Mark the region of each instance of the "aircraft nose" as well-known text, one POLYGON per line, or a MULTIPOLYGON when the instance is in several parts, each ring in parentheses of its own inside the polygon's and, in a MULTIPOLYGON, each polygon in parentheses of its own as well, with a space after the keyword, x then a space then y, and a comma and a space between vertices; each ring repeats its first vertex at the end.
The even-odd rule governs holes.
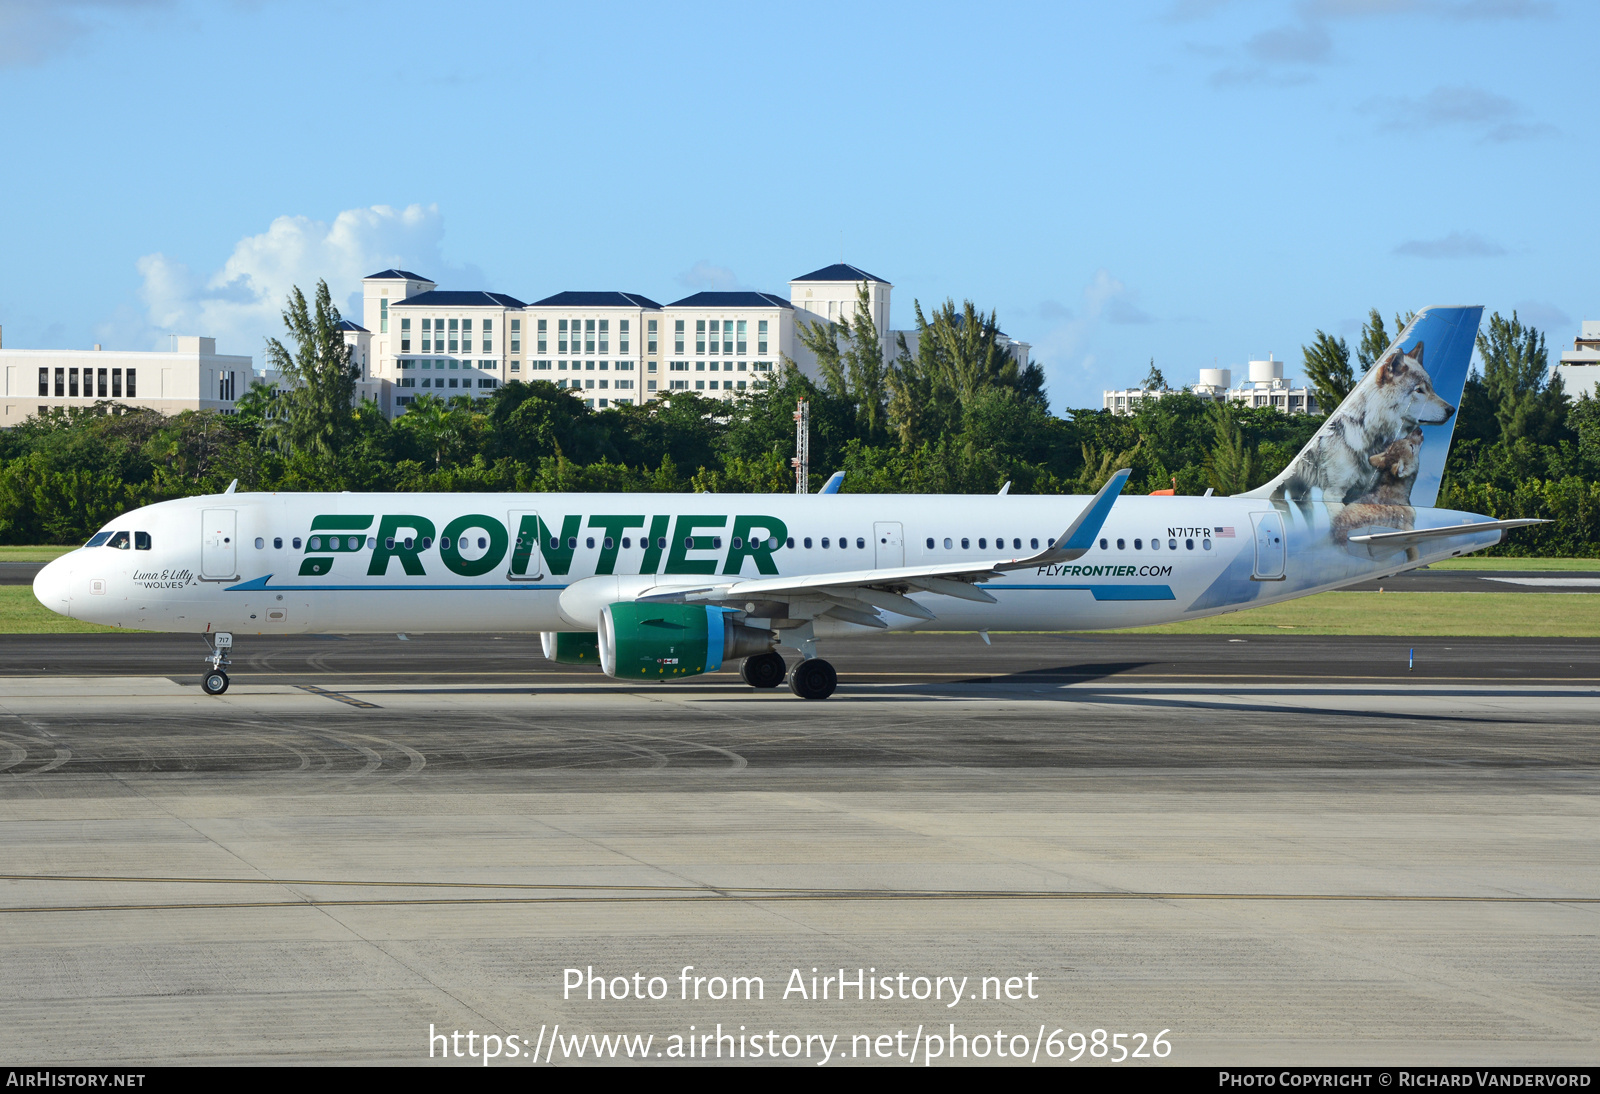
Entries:
POLYGON ((71 564, 67 558, 61 558, 48 563, 36 576, 33 583, 34 596, 43 606, 59 614, 70 617, 70 590, 71 564))

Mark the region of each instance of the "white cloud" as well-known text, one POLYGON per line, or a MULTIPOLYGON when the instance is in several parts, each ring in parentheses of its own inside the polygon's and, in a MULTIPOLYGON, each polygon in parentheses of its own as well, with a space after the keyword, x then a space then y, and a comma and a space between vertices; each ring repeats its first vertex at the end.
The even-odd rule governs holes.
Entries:
POLYGON ((695 291, 733 291, 747 288, 734 271, 727 267, 714 264, 707 260, 703 259, 696 262, 690 269, 679 274, 676 279, 682 285, 695 291))
MULTIPOLYGON (((1057 323, 1035 341, 1033 355, 1046 366, 1048 388, 1056 407, 1099 406, 1100 390, 1113 385, 1098 346, 1100 332, 1105 325, 1140 325, 1154 323, 1155 319, 1140 306, 1137 291, 1103 268, 1096 272, 1081 291, 1083 306, 1063 322, 1057 323)), ((1060 304, 1051 300, 1052 309, 1067 310, 1060 304)))
POLYGON ((197 275, 185 264, 158 252, 138 259, 149 340, 163 341, 166 334, 196 334, 216 337, 221 352, 247 354, 259 358, 264 337, 281 335, 281 312, 290 290, 297 285, 310 297, 318 280, 327 280, 335 302, 348 317, 360 322, 360 279, 389 266, 410 269, 447 287, 478 288, 481 275, 473 268, 448 267, 439 254, 444 222, 437 206, 410 205, 400 210, 386 205, 344 210, 329 223, 302 216, 280 216, 262 233, 241 239, 221 267, 209 275, 197 275))
POLYGON ((53 55, 63 51, 104 24, 108 17, 168 7, 168 0, 0 0, 0 68, 39 65, 53 55))
POLYGON ((1410 239, 1396 247, 1394 253, 1398 255, 1430 259, 1453 259, 1498 257, 1507 254, 1506 248, 1471 231, 1454 231, 1443 237, 1431 240, 1410 239))

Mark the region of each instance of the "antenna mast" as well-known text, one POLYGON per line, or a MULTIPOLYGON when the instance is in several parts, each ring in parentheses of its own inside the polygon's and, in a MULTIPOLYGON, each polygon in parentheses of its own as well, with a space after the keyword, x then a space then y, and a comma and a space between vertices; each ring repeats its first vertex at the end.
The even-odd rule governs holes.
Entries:
POLYGON ((809 494, 809 405, 807 400, 800 399, 793 415, 796 425, 796 457, 791 460, 791 464, 794 468, 796 477, 795 494, 809 494))

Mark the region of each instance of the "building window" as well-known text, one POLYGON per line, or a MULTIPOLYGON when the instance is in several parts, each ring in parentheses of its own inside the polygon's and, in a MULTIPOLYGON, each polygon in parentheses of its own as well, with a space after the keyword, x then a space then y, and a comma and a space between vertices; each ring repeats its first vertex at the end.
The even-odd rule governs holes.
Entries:
POLYGON ((122 397, 122 370, 117 368, 112 368, 112 398, 118 398, 122 397))
POLYGON ((605 319, 601 319, 598 323, 598 342, 599 340, 598 352, 605 353, 609 353, 609 320, 605 319))
POLYGON ((99 398, 106 398, 108 391, 108 370, 104 368, 97 369, 97 389, 99 398))
POLYGON ((757 352, 765 355, 768 351, 768 320, 758 320, 757 329, 757 352))
POLYGON ((40 397, 49 397, 49 372, 48 368, 42 367, 38 371, 38 393, 40 397))
POLYGON ((426 353, 431 352, 431 320, 428 318, 423 318, 421 327, 422 331, 421 352, 426 353))
POLYGON ((472 319, 463 319, 461 322, 461 352, 467 354, 472 352, 473 337, 472 330, 472 319))
MULTIPOLYGON (((458 320, 454 319, 449 319, 449 326, 448 352, 454 353, 458 351, 458 320)), ((436 341, 436 352, 438 348, 436 341)))
POLYGON ((671 390, 686 390, 688 387, 688 380, 673 380, 668 383, 671 390))
POLYGON ((389 303, 386 298, 380 301, 380 333, 387 333, 388 329, 388 311, 389 303))
POLYGON ((657 326, 657 320, 651 319, 647 321, 647 353, 652 355, 658 353, 657 326))
POLYGON ((695 361, 696 371, 705 371, 705 361, 695 361))
MULTIPOLYGON (((593 318, 585 321, 584 336, 584 352, 595 352, 595 346, 596 322, 593 318)), ((576 346, 573 351, 576 352, 576 346)))
POLYGON ((618 352, 622 354, 629 354, 630 334, 630 321, 626 319, 619 320, 618 331, 618 352))
POLYGON ((696 329, 696 354, 705 354, 706 341, 705 336, 706 320, 697 320, 696 329))
POLYGON ((747 353, 747 321, 743 320, 738 320, 737 327, 736 352, 741 355, 747 353))
POLYGON ((633 367, 633 362, 628 360, 620 360, 613 363, 617 371, 632 371, 633 367))
POLYGON ((769 361, 757 361, 752 363, 752 371, 760 372, 772 370, 773 363, 769 361))
POLYGON ((521 346, 520 334, 521 332, 521 321, 517 319, 510 320, 510 329, 511 337, 509 351, 514 353, 520 352, 521 346))
POLYGON ((673 361, 668 364, 671 371, 688 371, 689 365, 689 361, 673 361))
POLYGON ((734 351, 733 347, 734 331, 734 320, 724 320, 722 323, 722 351, 724 355, 731 355, 734 351))
POLYGON ((647 390, 651 391, 655 391, 657 387, 657 382, 654 380, 648 380, 647 383, 647 390))
POLYGON ((548 352, 547 333, 547 320, 540 318, 537 322, 537 352, 542 353, 548 352))
POLYGON ((403 317, 401 320, 401 352, 410 352, 411 345, 410 334, 410 327, 411 321, 409 317, 403 317))
POLYGON ((509 372, 520 372, 520 361, 513 359, 510 362, 509 372))
POLYGON ((481 352, 487 353, 492 352, 492 319, 484 319, 482 327, 482 337, 481 352))
POLYGON ((614 388, 627 390, 633 388, 634 384, 633 380, 629 379, 619 379, 614 382, 614 388))
POLYGON ((563 354, 568 354, 568 322, 565 318, 558 321, 558 353, 563 354))
POLYGON ((69 397, 79 397, 79 371, 76 367, 69 370, 69 382, 68 391, 69 397))
POLYGON ((675 320, 675 353, 682 354, 685 352, 685 320, 675 320))
POLYGON ((56 397, 65 397, 65 368, 56 368, 54 378, 54 388, 56 397))

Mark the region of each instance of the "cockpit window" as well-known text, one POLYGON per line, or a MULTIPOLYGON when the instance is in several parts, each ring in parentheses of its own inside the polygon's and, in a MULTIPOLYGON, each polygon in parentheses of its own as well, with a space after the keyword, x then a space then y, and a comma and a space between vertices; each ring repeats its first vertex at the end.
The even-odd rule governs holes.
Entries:
POLYGON ((136 550, 140 550, 147 551, 152 549, 151 535, 147 532, 139 531, 134 532, 134 546, 136 550))
POLYGON ((92 537, 85 545, 86 548, 98 547, 104 545, 111 537, 112 533, 108 532, 99 532, 92 537))
POLYGON ((110 547, 125 550, 129 549, 131 545, 129 533, 124 531, 113 533, 110 540, 106 545, 110 547))

